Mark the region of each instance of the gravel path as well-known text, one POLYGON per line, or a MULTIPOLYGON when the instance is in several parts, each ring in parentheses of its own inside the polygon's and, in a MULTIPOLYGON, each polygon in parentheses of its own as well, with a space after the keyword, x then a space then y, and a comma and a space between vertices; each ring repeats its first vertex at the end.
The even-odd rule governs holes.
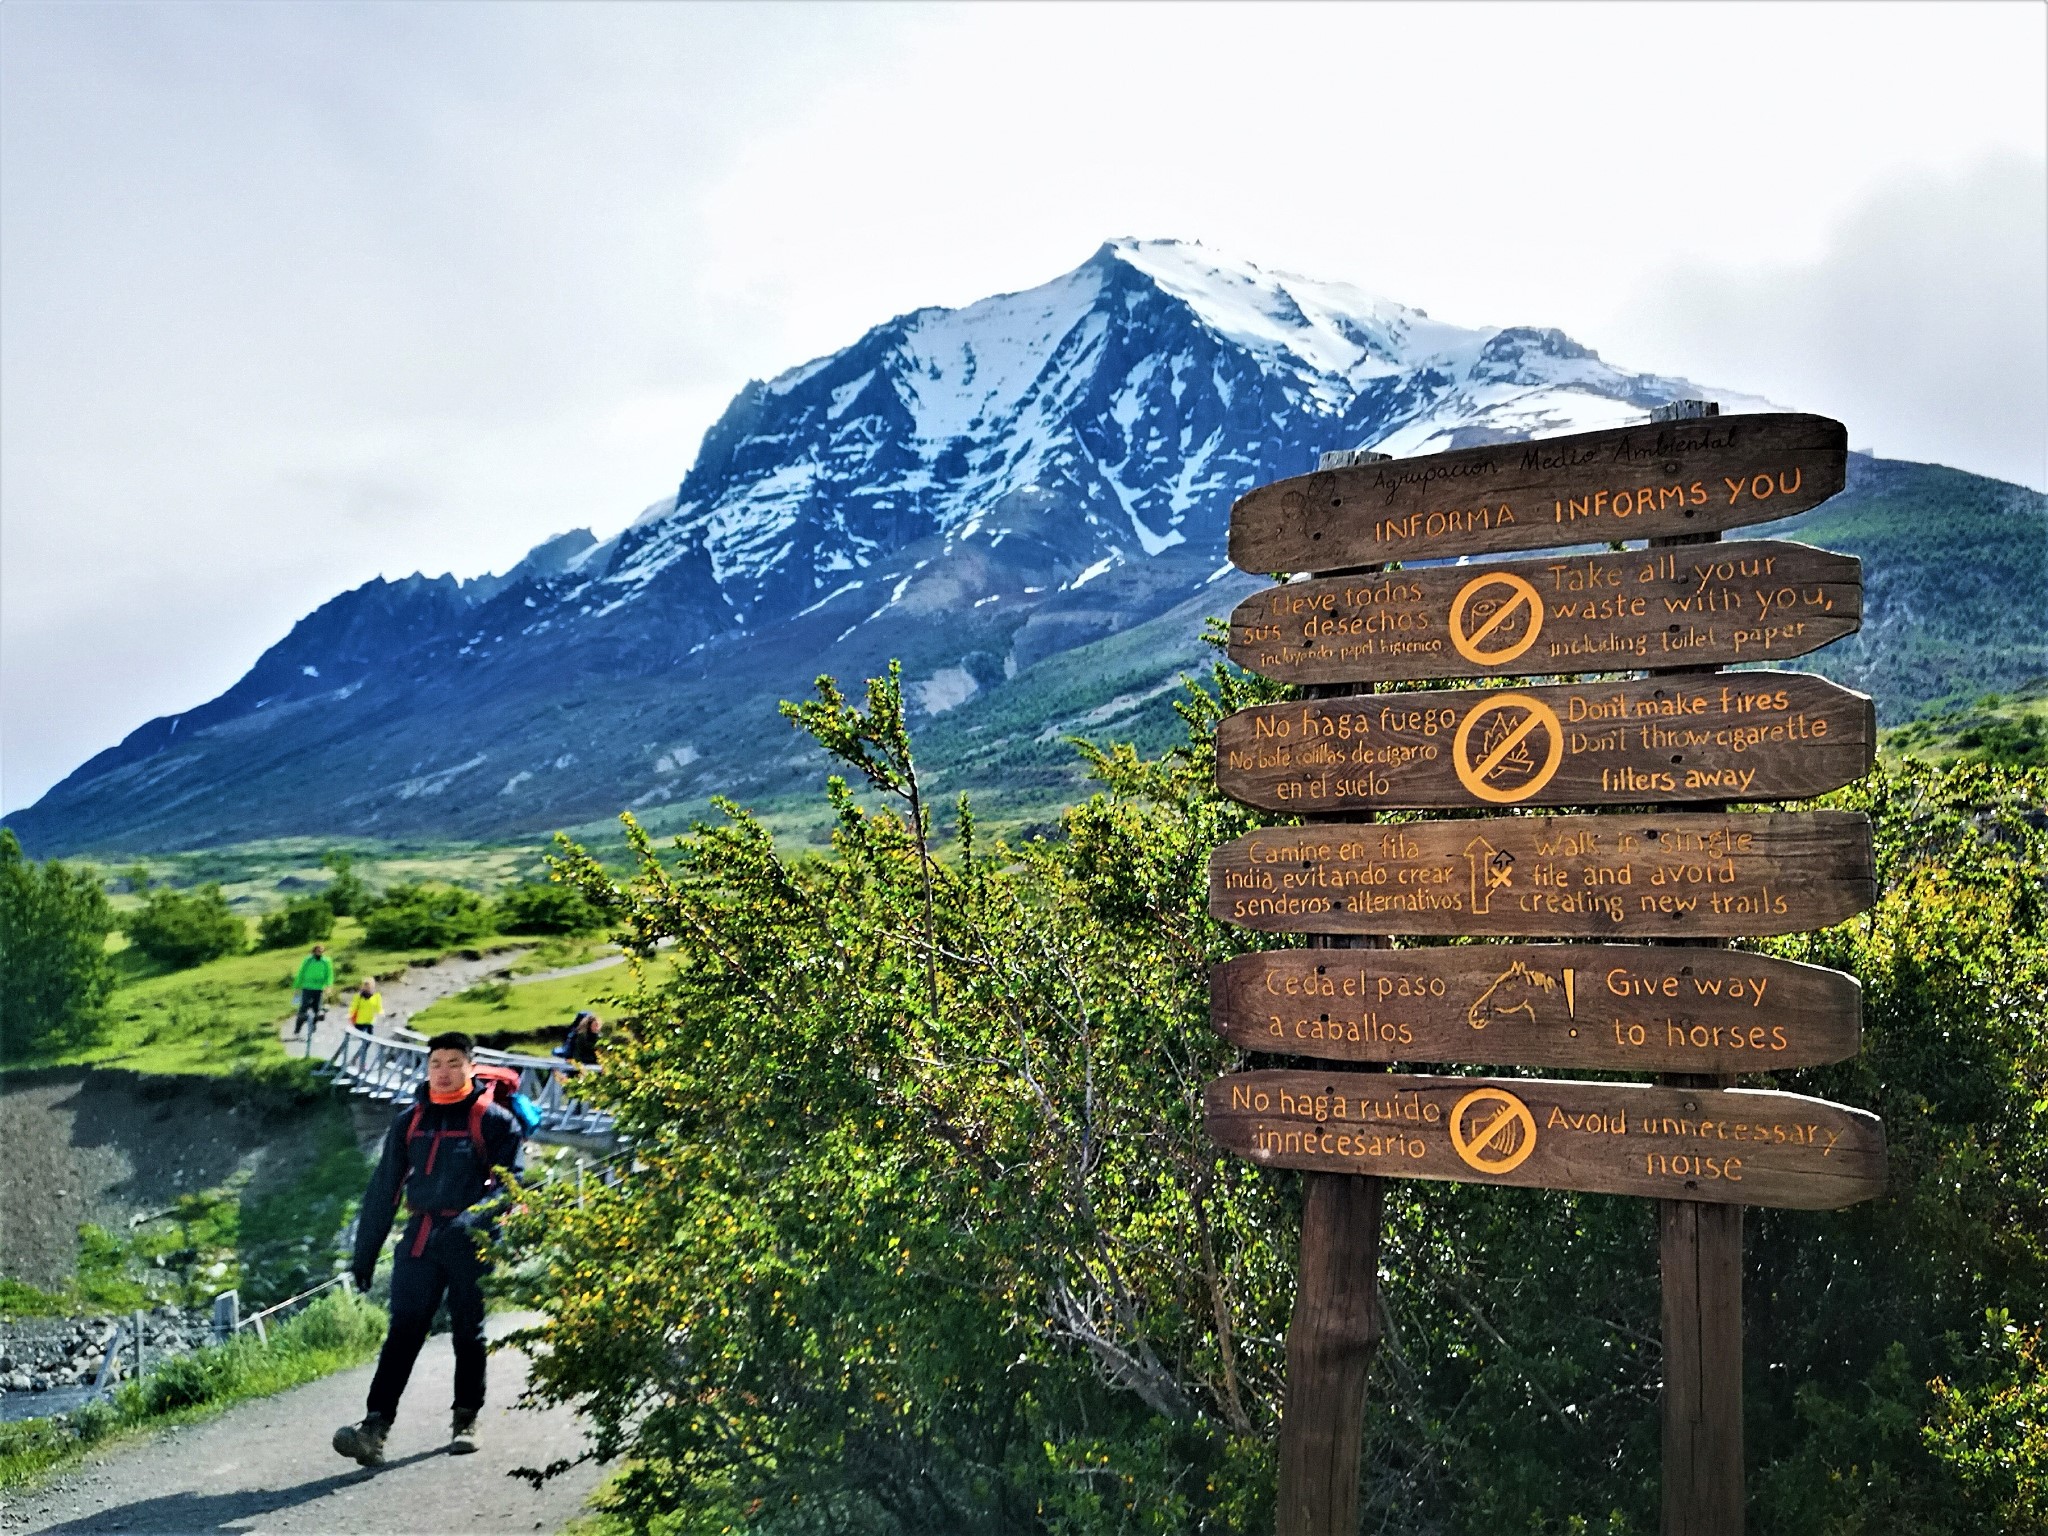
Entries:
MULTIPOLYGON (((368 1365, 232 1409, 217 1419, 126 1443, 37 1489, 12 1494, 0 1515, 0 1530, 12 1535, 127 1532, 134 1536, 264 1533, 270 1536, 464 1536, 468 1533, 556 1532, 576 1517, 606 1471, 587 1461, 536 1490, 508 1471, 576 1456, 585 1447, 582 1430, 571 1409, 527 1410, 513 1407, 525 1378, 523 1356, 494 1352, 480 1453, 466 1458, 446 1455, 447 1404, 452 1391, 452 1354, 445 1334, 429 1339, 415 1371, 382 1468, 365 1470, 333 1453, 328 1439, 336 1425, 360 1418, 372 1368, 368 1365)), ((490 1333, 497 1337, 532 1319, 515 1315, 493 1316, 490 1333)))
POLYGON ((624 964, 628 956, 622 952, 606 955, 586 963, 520 976, 516 976, 511 979, 514 986, 546 981, 607 969, 624 964))

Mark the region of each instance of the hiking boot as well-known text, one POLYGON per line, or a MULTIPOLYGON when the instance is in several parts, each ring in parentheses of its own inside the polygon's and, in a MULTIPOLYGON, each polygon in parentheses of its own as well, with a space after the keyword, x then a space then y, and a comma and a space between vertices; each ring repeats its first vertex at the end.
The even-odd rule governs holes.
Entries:
POLYGON ((381 1415, 373 1413, 366 1416, 360 1424, 345 1425, 336 1430, 332 1438, 333 1449, 340 1455, 354 1459, 366 1468, 382 1464, 390 1422, 381 1415))
POLYGON ((451 1424, 451 1437, 448 1447, 448 1453, 454 1455, 475 1453, 478 1449, 478 1413, 473 1410, 455 1410, 451 1424))

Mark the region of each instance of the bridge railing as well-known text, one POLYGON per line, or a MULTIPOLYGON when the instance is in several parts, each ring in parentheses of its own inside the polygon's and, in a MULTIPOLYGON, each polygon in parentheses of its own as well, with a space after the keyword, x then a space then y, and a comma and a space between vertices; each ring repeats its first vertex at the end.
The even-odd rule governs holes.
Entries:
MULTIPOLYGON (((354 1026, 347 1028, 328 1063, 327 1074, 361 1095, 396 1103, 411 1100, 426 1074, 427 1045, 425 1039, 407 1030, 394 1037, 381 1037, 354 1026)), ((473 1055, 479 1065, 503 1066, 519 1073, 520 1091, 540 1108, 542 1119, 538 1134, 558 1133, 582 1136, 609 1136, 614 1129, 611 1115, 581 1103, 575 1095, 575 1080, 593 1067, 560 1059, 477 1048, 473 1055)))

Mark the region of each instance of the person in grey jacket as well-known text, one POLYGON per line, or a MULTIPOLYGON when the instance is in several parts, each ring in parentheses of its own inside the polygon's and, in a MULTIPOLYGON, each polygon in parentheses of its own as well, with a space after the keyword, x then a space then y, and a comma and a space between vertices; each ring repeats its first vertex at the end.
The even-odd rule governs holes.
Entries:
POLYGON ((360 1424, 345 1425, 332 1436, 335 1451, 369 1467, 383 1461, 385 1439, 437 1308, 447 1298, 455 1359, 451 1453, 475 1452, 478 1414, 485 1401, 486 1352, 481 1277, 484 1269, 474 1239, 490 1222, 491 1196, 501 1188, 501 1171, 519 1169, 523 1129, 511 1111, 494 1102, 472 1077, 473 1045, 467 1034, 436 1034, 428 1043, 427 1078, 390 1127, 360 1210, 352 1268, 358 1289, 367 1290, 401 1200, 408 1211, 391 1277, 390 1326, 367 1397, 367 1414, 360 1424))

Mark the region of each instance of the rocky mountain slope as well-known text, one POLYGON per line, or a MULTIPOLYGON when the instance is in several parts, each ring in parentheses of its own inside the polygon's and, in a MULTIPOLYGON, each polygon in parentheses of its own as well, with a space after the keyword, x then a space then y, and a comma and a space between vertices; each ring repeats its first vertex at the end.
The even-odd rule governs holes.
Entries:
MULTIPOLYGON (((1671 398, 1709 393, 1727 411, 1763 408, 1763 401, 1614 367, 1554 329, 1462 329, 1347 286, 1274 273, 1179 242, 1115 241, 1049 284, 956 309, 923 309, 879 325, 848 347, 738 393, 678 487, 611 541, 580 531, 547 541, 503 577, 377 580, 330 600, 262 656, 235 688, 195 710, 149 722, 7 821, 38 852, 186 847, 292 833, 484 837, 529 833, 634 807, 699 805, 710 793, 768 794, 811 760, 772 709, 824 670, 855 679, 901 656, 921 707, 953 727, 937 736, 1002 779, 1005 761, 965 735, 970 717, 1044 707, 1107 723, 1158 682, 1136 682, 1113 638, 1173 616, 1136 671, 1181 665, 1203 612, 1223 613, 1250 582, 1222 562, 1229 504, 1250 486, 1311 467, 1319 450, 1367 444, 1398 455, 1624 423, 1671 398)), ((2040 497, 2015 514, 2038 534, 2040 497)))

